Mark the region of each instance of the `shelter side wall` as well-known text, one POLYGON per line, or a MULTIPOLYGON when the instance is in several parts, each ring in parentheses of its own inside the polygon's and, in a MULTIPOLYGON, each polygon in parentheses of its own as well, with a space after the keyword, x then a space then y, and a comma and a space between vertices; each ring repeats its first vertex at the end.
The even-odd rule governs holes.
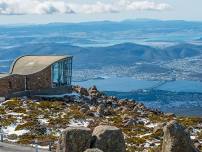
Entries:
POLYGON ((24 78, 23 76, 15 75, 10 75, 12 76, 8 76, 0 79, 0 96, 6 96, 11 93, 16 92, 24 91, 24 78))
POLYGON ((50 66, 45 69, 37 73, 30 75, 27 76, 27 90, 38 90, 50 88, 52 87, 51 72, 51 66, 50 66))
POLYGON ((8 81, 8 77, 4 78, 1 78, 0 81, 0 96, 7 96, 9 91, 8 81))

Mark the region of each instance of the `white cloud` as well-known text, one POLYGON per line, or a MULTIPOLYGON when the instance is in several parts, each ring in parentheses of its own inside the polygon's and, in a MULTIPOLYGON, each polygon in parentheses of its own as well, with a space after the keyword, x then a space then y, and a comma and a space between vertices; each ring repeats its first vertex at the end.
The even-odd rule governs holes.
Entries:
POLYGON ((118 12, 121 10, 117 8, 117 6, 112 5, 114 4, 109 4, 103 3, 99 1, 98 2, 91 4, 69 4, 70 8, 73 10, 75 11, 73 12, 80 13, 85 13, 89 14, 94 13, 111 13, 118 12))
POLYGON ((71 9, 65 1, 61 1, 45 0, 0 0, 0 14, 3 15, 13 15, 32 14, 44 14, 61 13, 61 14, 68 13, 73 13, 73 9, 72 11, 71 9))
POLYGON ((164 10, 170 8, 170 5, 169 5, 165 3, 156 3, 152 1, 148 0, 114 0, 114 2, 108 3, 106 3, 98 1, 97 2, 84 4, 85 3, 71 3, 64 0, 0 0, 0 15, 12 15, 33 14, 52 14, 57 13, 61 14, 78 13, 84 13, 88 14, 97 13, 110 13, 127 11, 144 10, 155 10, 159 11, 164 10))
POLYGON ((172 7, 168 4, 164 3, 156 3, 152 1, 144 0, 120 0, 119 3, 120 7, 121 5, 123 9, 134 11, 137 10, 149 10, 160 11, 165 10, 170 8, 172 7))

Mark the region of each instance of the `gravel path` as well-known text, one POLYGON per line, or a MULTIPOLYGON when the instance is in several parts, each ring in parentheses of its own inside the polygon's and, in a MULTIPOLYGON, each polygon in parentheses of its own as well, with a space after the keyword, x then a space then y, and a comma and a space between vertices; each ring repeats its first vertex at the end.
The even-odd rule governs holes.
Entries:
MULTIPOLYGON (((5 143, 1 143, 0 141, 0 152, 35 152, 35 148, 29 147, 25 147, 17 145, 9 144, 5 143)), ((47 150, 43 150, 39 149, 38 152, 49 152, 47 150)))

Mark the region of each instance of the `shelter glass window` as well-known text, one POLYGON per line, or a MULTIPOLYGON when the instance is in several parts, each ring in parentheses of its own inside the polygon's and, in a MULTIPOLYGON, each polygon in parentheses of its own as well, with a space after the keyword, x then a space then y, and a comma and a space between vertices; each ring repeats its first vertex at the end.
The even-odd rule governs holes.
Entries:
POLYGON ((72 71, 72 63, 71 59, 65 59, 67 60, 63 60, 56 63, 52 65, 52 86, 55 87, 66 86, 71 85, 72 74, 71 69, 72 71))

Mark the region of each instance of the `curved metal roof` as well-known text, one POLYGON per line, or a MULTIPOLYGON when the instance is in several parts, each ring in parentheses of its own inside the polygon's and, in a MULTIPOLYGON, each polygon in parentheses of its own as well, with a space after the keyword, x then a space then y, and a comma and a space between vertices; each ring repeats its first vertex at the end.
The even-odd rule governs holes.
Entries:
POLYGON ((36 73, 41 71, 51 65, 58 61, 68 58, 71 58, 71 56, 22 56, 15 60, 12 65, 10 70, 10 74, 28 75, 36 73))

